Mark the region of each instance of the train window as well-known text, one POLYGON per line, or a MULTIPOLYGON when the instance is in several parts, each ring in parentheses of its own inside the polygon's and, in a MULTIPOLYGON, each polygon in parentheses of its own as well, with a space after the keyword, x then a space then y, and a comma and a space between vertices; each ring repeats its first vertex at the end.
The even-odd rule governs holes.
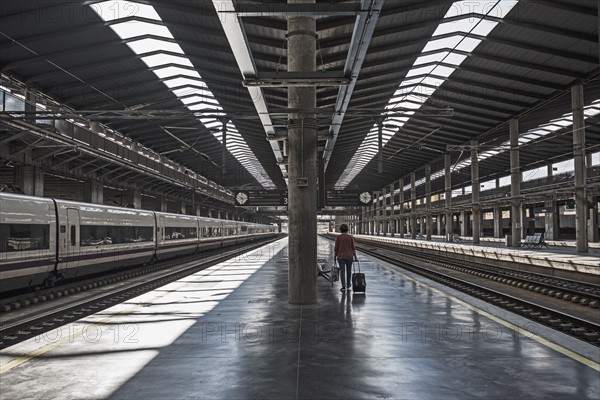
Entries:
POLYGON ((64 234, 65 232, 66 234, 66 226, 64 225, 60 225, 60 233, 64 234))
POLYGON ((76 244, 76 227, 77 226, 73 225, 70 230, 70 241, 72 246, 75 246, 76 244))
POLYGON ((197 227, 165 227, 165 240, 186 239, 193 238, 197 238, 197 227))
POLYGON ((8 252, 34 250, 49 249, 49 241, 50 225, 36 224, 0 224, 0 252, 8 252))
POLYGON ((110 226, 82 225, 80 228, 80 246, 93 246, 117 244, 128 243, 135 243, 153 241, 153 227, 119 226, 110 226))

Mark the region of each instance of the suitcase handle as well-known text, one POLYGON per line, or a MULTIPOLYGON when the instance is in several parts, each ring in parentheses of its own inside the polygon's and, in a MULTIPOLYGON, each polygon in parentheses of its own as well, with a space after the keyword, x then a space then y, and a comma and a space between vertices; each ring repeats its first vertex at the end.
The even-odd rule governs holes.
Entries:
POLYGON ((359 259, 356 259, 356 263, 353 263, 353 273, 355 270, 354 264, 357 264, 358 266, 358 270, 359 274, 361 272, 360 269, 360 264, 358 260, 359 259))

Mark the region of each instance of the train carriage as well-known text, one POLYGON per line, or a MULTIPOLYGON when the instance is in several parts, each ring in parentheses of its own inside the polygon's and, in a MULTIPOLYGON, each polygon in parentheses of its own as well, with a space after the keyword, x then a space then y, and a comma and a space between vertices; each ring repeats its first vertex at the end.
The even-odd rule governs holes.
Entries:
POLYGON ((57 261, 56 239, 57 235, 55 202, 51 199, 26 196, 8 193, 0 193, 0 292, 13 287, 24 287, 41 284, 56 267, 57 261))
POLYGON ((222 246, 222 222, 219 220, 208 218, 198 217, 199 229, 200 229, 199 246, 200 251, 201 251, 219 248, 222 246))
POLYGON ((150 261, 155 256, 155 219, 154 212, 134 209, 56 200, 57 212, 59 223, 59 242, 58 251, 61 256, 58 266, 58 271, 62 277, 67 278, 138 264, 150 261))
POLYGON ((157 258, 161 259, 166 258, 193 253, 198 250, 199 240, 199 222, 197 217, 185 215, 156 212, 157 236, 157 258))
POLYGON ((36 197, 0 192, 0 292, 2 293, 33 286, 50 286, 58 279, 69 279, 146 263, 186 254, 234 245, 277 232, 276 228, 272 226, 118 207, 36 197))

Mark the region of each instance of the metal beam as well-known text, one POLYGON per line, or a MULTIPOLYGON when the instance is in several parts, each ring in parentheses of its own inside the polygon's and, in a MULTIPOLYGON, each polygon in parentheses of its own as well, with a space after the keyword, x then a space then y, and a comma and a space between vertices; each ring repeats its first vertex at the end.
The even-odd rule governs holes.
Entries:
POLYGON ((361 0, 361 9, 369 9, 370 13, 362 14, 357 16, 344 69, 344 76, 350 76, 352 80, 349 85, 340 87, 335 107, 337 114, 332 118, 331 125, 331 139, 326 142, 325 149, 323 156, 325 168, 326 170, 334 148, 340 128, 344 118, 363 63, 374 31, 378 21, 380 12, 383 6, 384 0, 361 0))
POLYGON ((234 14, 240 17, 290 17, 313 16, 353 16, 359 14, 366 14, 371 11, 367 8, 362 8, 355 4, 334 3, 294 4, 290 4, 272 3, 268 4, 254 3, 243 3, 237 2, 235 10, 231 10, 225 9, 221 11, 217 10, 220 14, 234 14))
POLYGON ((351 79, 340 72, 318 71, 320 72, 308 73, 285 72, 269 73, 263 73, 259 76, 243 80, 243 85, 247 87, 253 86, 272 87, 308 86, 338 86, 350 84, 351 79))
MULTIPOLYGON (((226 14, 236 11, 232 0, 225 0, 213 3, 219 17, 228 41, 240 70, 243 79, 255 78, 258 74, 241 20, 226 14)), ((267 135, 274 133, 273 123, 268 113, 268 109, 262 89, 259 87, 247 87, 249 93, 260 119, 266 134, 267 135)), ((278 163, 283 161, 283 155, 277 142, 270 141, 271 147, 278 163)), ((284 178, 287 176, 287 168, 283 165, 279 165, 284 178)))

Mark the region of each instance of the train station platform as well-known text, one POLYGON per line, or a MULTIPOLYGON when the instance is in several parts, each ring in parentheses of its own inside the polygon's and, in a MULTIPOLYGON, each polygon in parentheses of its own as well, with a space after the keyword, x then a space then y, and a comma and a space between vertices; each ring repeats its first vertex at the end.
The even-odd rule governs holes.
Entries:
MULTIPOLYGON (((368 284, 366 294, 343 293, 324 279, 318 279, 318 304, 307 306, 288 305, 287 286, 287 237, 237 258, 224 262, 103 311, 0 352, 0 399, 413 399, 495 399, 518 398, 541 399, 596 399, 600 397, 599 360, 598 348, 545 327, 360 253, 359 259, 368 284)), ((318 238, 319 258, 333 259, 333 241, 318 238)))
POLYGON ((600 250, 595 243, 590 246, 588 253, 578 253, 573 243, 552 241, 548 242, 548 247, 539 248, 513 247, 506 247, 504 239, 482 238, 480 244, 473 244, 470 237, 463 237, 457 242, 447 242, 440 236, 432 236, 432 240, 403 238, 387 236, 353 235, 358 240, 363 239, 395 244, 402 247, 421 249, 430 252, 453 256, 459 258, 479 258, 483 261, 493 260, 496 265, 514 268, 516 264, 522 264, 540 267, 540 270, 548 268, 558 270, 595 275, 600 279, 600 250))

